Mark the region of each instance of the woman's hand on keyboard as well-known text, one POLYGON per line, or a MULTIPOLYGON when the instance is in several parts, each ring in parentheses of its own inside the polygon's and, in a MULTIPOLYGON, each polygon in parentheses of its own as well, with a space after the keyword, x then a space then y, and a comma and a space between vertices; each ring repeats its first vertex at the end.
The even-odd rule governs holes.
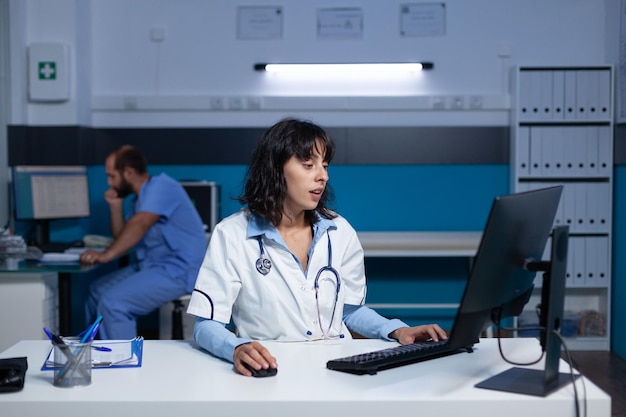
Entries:
POLYGON ((397 329, 389 334, 389 337, 396 339, 400 344, 405 345, 419 341, 434 340, 432 341, 447 340, 447 333, 436 324, 428 324, 430 325, 425 325, 410 327, 402 327, 397 329))

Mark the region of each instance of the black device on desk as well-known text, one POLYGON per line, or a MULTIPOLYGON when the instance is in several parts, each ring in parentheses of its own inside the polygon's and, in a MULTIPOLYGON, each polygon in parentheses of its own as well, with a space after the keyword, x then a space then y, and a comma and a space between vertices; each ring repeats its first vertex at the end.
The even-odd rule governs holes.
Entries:
POLYGON ((44 253, 60 253, 64 252, 69 249, 75 247, 85 247, 84 243, 81 241, 75 241, 71 242, 48 242, 36 245, 44 253))
MULTIPOLYGON (((565 263, 568 237, 567 230, 555 229, 556 237, 553 241, 552 262, 542 263, 541 259, 554 222, 563 187, 557 186, 532 191, 496 197, 493 202, 481 240, 449 338, 443 343, 424 342, 375 351, 332 360, 326 363, 329 369, 358 373, 374 374, 379 370, 464 351, 471 352, 482 331, 492 324, 501 325, 501 318, 518 316, 533 292, 535 275, 538 270, 554 270, 556 282, 564 286, 565 263)), ((558 302, 549 298, 560 298, 560 314, 557 308, 551 310, 551 317, 542 319, 548 329, 541 335, 550 342, 542 341, 542 349, 551 348, 547 356, 551 366, 558 363, 560 345, 551 335, 550 331, 563 314, 563 289, 549 294, 550 285, 544 285, 542 304, 547 315, 547 306, 558 302)), ((554 387, 554 372, 550 371, 550 381, 543 384, 542 375, 530 385, 537 385, 554 387)))
POLYGON ((90 213, 87 166, 44 166, 40 165, 26 166, 12 166, 11 175, 12 202, 15 219, 19 221, 25 220, 36 221, 37 232, 35 244, 45 252, 61 252, 71 246, 71 243, 58 243, 56 247, 54 243, 50 243, 50 221, 57 219, 68 219, 89 217, 90 213))

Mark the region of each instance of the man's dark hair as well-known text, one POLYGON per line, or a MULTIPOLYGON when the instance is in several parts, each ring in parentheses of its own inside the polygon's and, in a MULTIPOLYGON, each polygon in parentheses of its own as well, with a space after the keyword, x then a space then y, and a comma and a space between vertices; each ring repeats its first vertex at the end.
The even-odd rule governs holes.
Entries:
POLYGON ((115 160, 114 167, 118 172, 122 172, 127 167, 133 168, 138 174, 144 174, 147 170, 147 163, 145 158, 141 152, 136 148, 130 145, 124 145, 113 152, 112 154, 115 160))

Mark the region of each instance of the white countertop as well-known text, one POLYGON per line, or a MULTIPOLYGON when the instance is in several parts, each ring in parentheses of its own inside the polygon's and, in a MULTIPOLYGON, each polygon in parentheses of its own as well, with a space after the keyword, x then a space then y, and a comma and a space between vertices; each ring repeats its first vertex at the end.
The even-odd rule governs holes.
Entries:
MULTIPOLYGON (((392 346, 389 342, 377 340, 344 340, 292 343, 263 342, 279 361, 278 376, 267 378, 244 377, 235 373, 231 364, 215 358, 200 350, 190 341, 145 341, 142 368, 94 369, 92 384, 88 387, 69 389, 53 387, 51 372, 39 370, 51 344, 45 341, 22 341, 2 353, 0 357, 28 356, 29 366, 24 391, 11 394, 0 394, 0 413, 1 417, 56 416, 107 416, 118 415, 163 416, 182 415, 237 416, 345 416, 351 413, 360 417, 405 415, 541 417, 574 416, 574 391, 571 383, 545 398, 474 388, 476 383, 510 368, 499 356, 496 339, 482 339, 473 353, 464 353, 383 371, 375 375, 353 375, 325 369, 326 360, 392 346)), ((538 357, 541 351, 536 339, 502 339, 507 355, 513 360, 526 361, 538 357)), ((610 416, 610 397, 584 378, 589 416, 610 416)), ((584 393, 580 379, 577 383, 579 395, 584 393)), ((570 371, 563 361, 561 371, 570 371)))

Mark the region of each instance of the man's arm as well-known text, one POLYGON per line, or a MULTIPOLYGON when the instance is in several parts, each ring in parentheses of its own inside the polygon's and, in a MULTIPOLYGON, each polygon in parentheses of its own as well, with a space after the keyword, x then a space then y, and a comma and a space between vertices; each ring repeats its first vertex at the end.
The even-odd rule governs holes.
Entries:
POLYGON ((156 214, 148 212, 138 212, 127 221, 113 242, 104 252, 100 253, 93 251, 85 251, 81 256, 81 261, 87 263, 106 263, 118 257, 126 252, 136 245, 150 228, 158 221, 160 216, 156 214))
POLYGON ((123 202, 124 200, 118 197, 118 193, 115 189, 109 188, 104 194, 105 201, 109 204, 110 214, 110 227, 112 236, 115 238, 120 234, 123 228, 125 223, 124 219, 123 206, 123 202))

